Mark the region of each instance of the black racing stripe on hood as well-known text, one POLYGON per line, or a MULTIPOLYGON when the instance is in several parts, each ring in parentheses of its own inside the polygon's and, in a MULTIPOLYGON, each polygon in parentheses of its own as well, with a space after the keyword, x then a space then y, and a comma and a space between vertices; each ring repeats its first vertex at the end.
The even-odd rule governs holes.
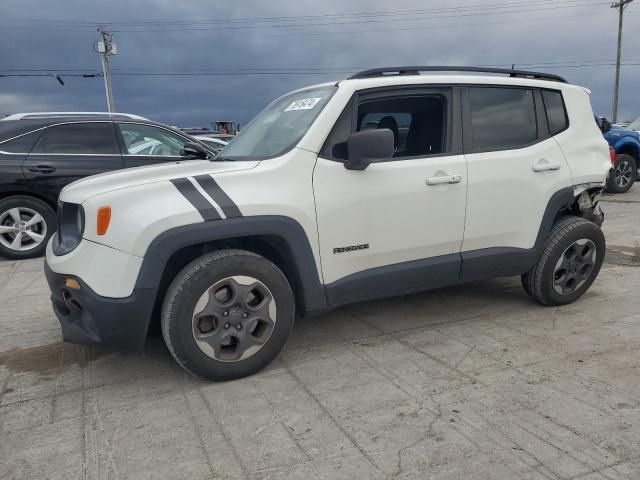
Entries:
POLYGON ((172 179, 171 182, 177 189, 199 212, 205 221, 216 220, 222 219, 220 215, 213 205, 205 198, 187 178, 181 178, 177 179, 172 179))
POLYGON ((195 176, 194 178, 204 190, 220 207, 227 218, 242 217, 240 210, 230 197, 226 193, 211 176, 206 174, 204 175, 195 176))

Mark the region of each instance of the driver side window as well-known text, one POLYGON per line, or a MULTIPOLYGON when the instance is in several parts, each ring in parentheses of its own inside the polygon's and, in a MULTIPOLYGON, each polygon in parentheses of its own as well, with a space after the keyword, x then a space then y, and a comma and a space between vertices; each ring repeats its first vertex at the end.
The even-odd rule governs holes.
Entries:
POLYGON ((149 125, 126 123, 119 123, 118 127, 124 141, 125 150, 124 154, 133 155, 158 156, 181 156, 185 145, 188 141, 181 137, 166 130, 149 125))
POLYGON ((448 120, 451 110, 448 90, 422 90, 405 94, 392 92, 387 94, 364 96, 354 108, 352 99, 339 117, 320 152, 320 156, 338 161, 347 160, 347 141, 352 132, 374 129, 389 129, 394 135, 394 159, 423 158, 427 156, 445 154, 451 151, 448 136, 448 120))

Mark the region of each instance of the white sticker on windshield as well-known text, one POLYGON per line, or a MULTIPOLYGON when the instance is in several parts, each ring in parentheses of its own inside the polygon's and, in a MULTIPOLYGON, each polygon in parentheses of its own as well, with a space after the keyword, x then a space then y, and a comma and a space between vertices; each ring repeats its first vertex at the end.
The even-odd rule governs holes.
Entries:
POLYGON ((319 97, 315 97, 313 98, 308 98, 294 101, 283 111, 287 112, 289 111, 308 110, 313 109, 316 104, 323 98, 319 97))

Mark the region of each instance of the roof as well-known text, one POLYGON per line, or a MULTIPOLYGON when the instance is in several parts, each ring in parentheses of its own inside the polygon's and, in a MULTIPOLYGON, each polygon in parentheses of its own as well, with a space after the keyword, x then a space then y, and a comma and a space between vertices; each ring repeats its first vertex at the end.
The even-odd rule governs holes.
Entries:
POLYGON ((24 134, 48 127, 60 124, 84 122, 102 122, 115 120, 124 121, 128 123, 139 123, 161 127, 175 132, 184 136, 190 136, 185 132, 183 132, 173 127, 137 116, 86 116, 81 113, 65 112, 69 114, 62 117, 43 117, 16 119, 5 118, 0 121, 0 142, 6 141, 24 134))
POLYGON ((400 67, 387 67, 364 70, 353 75, 348 79, 356 79, 387 76, 420 75, 420 72, 454 72, 477 73, 486 73, 502 75, 507 75, 512 78, 529 78, 543 80, 555 81, 563 83, 568 83, 564 78, 557 75, 546 73, 522 70, 487 67, 455 66, 404 66, 400 67))
POLYGON ((339 87, 351 92, 371 88, 400 86, 449 85, 481 85, 514 86, 532 87, 561 90, 578 89, 587 90, 577 85, 544 79, 521 77, 511 77, 503 75, 459 73, 435 73, 426 75, 386 75, 342 80, 338 82, 339 87))
POLYGON ((308 86, 286 93, 299 93, 318 88, 333 86, 346 87, 347 91, 351 92, 363 89, 392 86, 436 84, 438 85, 457 84, 505 85, 529 86, 562 90, 578 88, 589 92, 586 88, 569 83, 563 78, 556 75, 529 71, 478 67, 432 66, 414 66, 412 67, 392 67, 367 70, 357 73, 346 79, 340 79, 308 86))
POLYGON ((58 118, 79 117, 86 118, 99 118, 124 119, 149 120, 144 117, 132 114, 125 113, 105 112, 28 112, 13 114, 0 119, 0 121, 23 120, 58 118))

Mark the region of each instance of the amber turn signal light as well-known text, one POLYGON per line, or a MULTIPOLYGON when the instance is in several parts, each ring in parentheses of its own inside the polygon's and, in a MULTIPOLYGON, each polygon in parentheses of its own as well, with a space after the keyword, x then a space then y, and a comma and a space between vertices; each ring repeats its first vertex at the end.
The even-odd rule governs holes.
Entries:
POLYGON ((64 281, 66 287, 72 289, 76 289, 76 290, 80 289, 80 285, 78 281, 76 279, 72 278, 66 278, 64 281))
POLYGON ((97 235, 101 236, 105 234, 109 226, 110 221, 111 217, 111 206, 103 206, 98 209, 97 218, 97 235))

